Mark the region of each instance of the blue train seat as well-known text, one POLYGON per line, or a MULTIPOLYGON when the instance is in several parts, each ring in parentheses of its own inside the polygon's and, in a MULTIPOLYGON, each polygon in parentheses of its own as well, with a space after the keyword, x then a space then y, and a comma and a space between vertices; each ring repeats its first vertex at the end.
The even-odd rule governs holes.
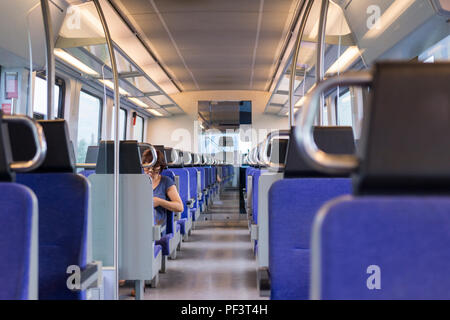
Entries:
MULTIPOLYGON (((162 257, 161 270, 163 274, 166 270, 166 262, 167 258, 176 259, 177 254, 177 250, 181 250, 181 226, 175 219, 175 213, 171 211, 166 210, 167 216, 166 225, 162 227, 160 239, 156 240, 154 244, 161 246, 162 257)), ((158 146, 154 146, 156 149, 161 151, 164 157, 164 162, 168 163, 167 162, 167 158, 164 146, 160 145, 158 146)), ((141 156, 145 150, 149 149, 150 145, 141 143, 139 146, 141 156)), ((175 181, 173 173, 167 170, 163 170, 162 175, 167 176, 175 181)))
POLYGON ((251 216, 252 204, 253 184, 252 182, 253 172, 256 168, 250 166, 246 168, 245 173, 245 190, 244 194, 245 208, 247 214, 247 218, 249 222, 249 229, 250 227, 251 216))
MULTIPOLYGON (((66 282, 69 275, 65 272, 69 266, 77 266, 83 270, 88 268, 88 254, 89 246, 88 239, 89 207, 89 184, 85 177, 74 173, 74 159, 70 149, 68 129, 65 120, 55 120, 51 121, 39 121, 45 133, 47 144, 47 154, 42 165, 30 173, 17 174, 17 181, 33 190, 37 197, 39 204, 39 299, 86 299, 86 290, 73 291, 68 288, 66 282)), ((29 158, 30 149, 21 147, 13 148, 13 159, 24 159, 29 158)), ((10 128, 10 136, 24 141, 31 141, 25 132, 21 134, 10 128)))
POLYGON ((193 220, 192 227, 194 228, 195 221, 198 219, 200 213, 198 209, 197 196, 197 186, 198 174, 197 170, 193 166, 194 158, 192 153, 188 152, 183 152, 183 162, 184 168, 188 171, 189 181, 189 199, 186 205, 189 207, 190 214, 192 217, 192 222, 193 220))
POLYGON ((371 86, 372 95, 360 142, 360 164, 355 170, 353 182, 354 190, 353 195, 334 199, 323 206, 314 223, 312 265, 312 282, 311 299, 450 299, 450 231, 450 89, 450 63, 425 64, 411 63, 380 63, 375 66, 371 86))
POLYGON ((181 233, 183 237, 183 240, 187 240, 192 228, 192 222, 193 220, 191 211, 189 210, 190 196, 189 177, 189 173, 183 166, 183 154, 181 151, 170 148, 165 148, 165 152, 168 162, 168 168, 174 175, 174 180, 178 190, 181 199, 183 203, 183 211, 181 214, 181 218, 177 222, 181 227, 181 233), (177 159, 171 159, 173 155, 177 155, 177 159))
POLYGON ((189 172, 184 168, 169 168, 174 174, 177 181, 178 179, 178 184, 180 197, 183 202, 184 209, 180 217, 184 219, 184 228, 182 227, 183 240, 186 240, 191 232, 192 226, 193 216, 192 218, 192 213, 189 207, 191 196, 190 198, 189 185, 189 172))
MULTIPOLYGON (((177 221, 175 217, 175 213, 170 211, 166 210, 167 214, 167 222, 165 228, 165 234, 156 243, 161 245, 163 250, 163 256, 167 256, 172 259, 176 259, 176 250, 181 250, 181 225, 180 221, 177 221)), ((164 157, 164 162, 167 164, 170 157, 166 153, 166 151, 163 145, 154 145, 155 149, 161 151, 164 157)), ((167 168, 163 168, 162 175, 167 176, 175 182, 175 176, 172 171, 168 170, 167 168)), ((142 143, 139 145, 141 156, 145 150, 149 149, 150 144, 142 143)), ((165 263, 162 268, 165 272, 165 263)))
POLYGON ((249 175, 247 179, 247 184, 251 183, 247 190, 247 195, 248 217, 249 229, 251 229, 251 225, 254 224, 254 217, 257 213, 258 191, 258 180, 261 173, 261 169, 258 165, 257 167, 252 167, 248 172, 249 175))
POLYGON ((213 194, 216 195, 217 195, 218 191, 217 176, 217 168, 218 167, 214 166, 212 168, 212 182, 213 194))
MULTIPOLYGON (((179 219, 175 221, 176 225, 176 232, 178 232, 179 231, 181 235, 185 235, 186 233, 186 225, 187 219, 185 218, 180 217, 179 219)), ((179 190, 179 180, 176 176, 174 172, 170 169, 165 169, 164 171, 163 169, 162 175, 170 177, 173 181, 174 180, 177 187, 177 190, 179 190)))
MULTIPOLYGON (((259 179, 262 173, 266 172, 266 169, 262 168, 258 168, 256 169, 251 171, 252 179, 252 194, 251 199, 252 203, 251 208, 251 214, 249 224, 250 231, 255 228, 256 225, 257 227, 258 221, 258 209, 259 179)), ((256 256, 258 249, 258 241, 253 236, 253 251, 256 256)))
POLYGON ((3 115, 0 110, 0 281, 1 285, 0 292, 0 300, 17 300, 38 299, 38 293, 38 205, 36 196, 32 190, 25 186, 14 182, 15 174, 10 169, 12 157, 9 138, 5 133, 6 125, 2 120, 3 115))
POLYGON ((204 212, 205 210, 206 192, 205 183, 205 168, 203 167, 197 166, 195 167, 200 173, 200 183, 198 187, 198 204, 200 211, 200 212, 204 212))
POLYGON ((198 175, 198 171, 196 168, 192 167, 187 167, 186 169, 189 173, 190 195, 190 204, 188 204, 192 207, 190 209, 193 219, 193 221, 197 221, 199 219, 200 211, 199 203, 197 194, 198 186, 198 175))
POLYGON ((178 218, 176 222, 180 227, 180 230, 183 240, 187 240, 192 226, 192 220, 191 216, 190 211, 186 209, 186 204, 189 198, 188 173, 187 171, 179 171, 177 172, 173 169, 178 169, 182 168, 183 155, 181 151, 170 148, 164 148, 164 152, 166 157, 169 168, 163 171, 163 174, 171 177, 174 181, 177 187, 181 200, 183 201, 184 209, 180 216, 178 218), (180 178, 179 172, 181 172, 181 176, 180 178))
MULTIPOLYGON (((290 134, 284 174, 284 178, 275 182, 269 190, 269 267, 271 299, 285 299, 290 300, 305 299, 309 298, 310 252, 310 237, 312 230, 312 223, 317 211, 327 201, 337 196, 351 193, 351 182, 349 178, 339 177, 333 177, 318 172, 311 167, 302 159, 293 136, 294 127, 290 134)), ((316 142, 321 149, 334 154, 352 154, 354 150, 354 141, 352 127, 315 127, 314 136, 316 142)))
POLYGON ((211 205, 212 200, 211 195, 212 194, 211 189, 211 167, 206 165, 204 168, 205 172, 205 176, 206 192, 205 199, 207 207, 209 208, 211 205))
POLYGON ((269 191, 272 185, 277 181, 283 179, 283 174, 289 134, 289 130, 280 130, 269 134, 265 141, 268 145, 268 159, 267 166, 262 172, 258 179, 257 212, 254 223, 251 227, 251 238, 255 243, 255 249, 257 265, 257 286, 261 296, 270 296, 270 279, 268 271, 269 265, 269 191))

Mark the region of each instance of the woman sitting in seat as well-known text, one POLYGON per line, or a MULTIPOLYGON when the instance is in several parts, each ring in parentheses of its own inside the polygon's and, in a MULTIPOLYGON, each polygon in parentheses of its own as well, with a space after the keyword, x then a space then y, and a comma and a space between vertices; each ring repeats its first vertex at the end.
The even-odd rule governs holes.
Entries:
MULTIPOLYGON (((144 168, 144 172, 152 179, 153 187, 153 204, 155 216, 155 223, 165 227, 167 220, 167 210, 175 212, 182 212, 184 209, 183 204, 173 180, 169 177, 160 175, 162 171, 166 166, 166 165, 163 153, 159 150, 157 150, 157 160, 154 166, 150 168, 144 168)), ((153 161, 153 156, 150 150, 146 150, 142 156, 142 162, 144 165, 153 161)), ((121 280, 119 283, 121 287, 125 284, 125 280, 121 280)), ((135 296, 135 290, 133 289, 130 296, 135 296)))
MULTIPOLYGON (((166 210, 177 212, 182 212, 184 209, 183 204, 173 180, 169 177, 161 175, 162 170, 166 167, 166 165, 163 153, 159 150, 157 150, 157 160, 154 166, 150 168, 144 168, 145 173, 152 179, 153 187, 153 205, 155 209, 155 223, 160 225, 165 226, 167 221, 167 215, 166 210)), ((150 150, 146 150, 142 156, 142 164, 151 163, 153 159, 153 156, 150 150)))

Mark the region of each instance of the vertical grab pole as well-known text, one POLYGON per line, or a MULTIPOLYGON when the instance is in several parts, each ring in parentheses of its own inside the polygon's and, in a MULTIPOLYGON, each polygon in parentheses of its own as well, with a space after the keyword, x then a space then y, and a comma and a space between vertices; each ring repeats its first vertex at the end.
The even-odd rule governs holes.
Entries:
POLYGON ((47 66, 46 70, 47 84, 47 114, 45 118, 47 120, 53 119, 54 109, 54 100, 53 95, 55 80, 55 71, 54 46, 54 38, 53 29, 50 10, 48 0, 40 0, 45 32, 46 44, 46 62, 47 66))
MULTIPOLYGON (((323 63, 324 59, 325 42, 326 24, 328 10, 329 4, 329 0, 322 0, 320 15, 319 23, 318 40, 318 45, 316 65, 316 85, 324 79, 324 67, 323 63)), ((320 99, 320 112, 316 113, 319 117, 320 122, 321 115, 323 111, 322 109, 324 104, 324 96, 322 92, 320 99)), ((321 124, 319 121, 319 125, 321 124)))
POLYGON ((295 50, 291 65, 290 87, 289 88, 289 126, 291 129, 294 124, 294 104, 293 100, 294 94, 294 88, 296 72, 296 67, 299 53, 300 49, 301 40, 303 37, 303 35, 306 24, 307 19, 314 1, 310 0, 307 4, 301 22, 295 45, 295 50))
POLYGON ((105 17, 100 4, 98 0, 92 0, 94 3, 101 21, 103 27, 108 48, 111 60, 111 64, 113 76, 114 86, 115 123, 114 124, 115 128, 114 133, 114 257, 115 279, 115 286, 114 299, 118 301, 119 293, 119 267, 118 263, 119 251, 119 209, 119 135, 119 116, 120 104, 119 87, 118 74, 113 44, 105 17))

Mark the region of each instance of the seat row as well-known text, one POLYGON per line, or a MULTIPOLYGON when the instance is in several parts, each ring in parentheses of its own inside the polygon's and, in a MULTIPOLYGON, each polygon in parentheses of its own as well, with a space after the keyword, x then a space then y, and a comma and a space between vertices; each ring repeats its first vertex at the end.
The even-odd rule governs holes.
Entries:
MULTIPOLYGON (((211 158, 158 145, 153 146, 149 144, 135 141, 120 141, 120 200, 122 216, 121 225, 123 231, 120 235, 122 246, 120 251, 122 255, 121 264, 121 279, 135 281, 136 299, 141 299, 143 295, 143 289, 148 282, 153 288, 158 285, 159 273, 165 273, 168 258, 176 260, 177 250, 181 250, 181 241, 187 241, 196 223, 200 218, 200 214, 206 211, 220 191, 220 185, 216 178, 218 170, 228 167, 217 165, 211 158), (148 201, 154 197, 151 182, 142 170, 141 157, 146 150, 151 150, 156 160, 156 149, 162 152, 168 167, 163 169, 162 174, 169 177, 174 181, 183 204, 183 212, 167 212, 168 217, 165 225, 159 225, 155 223, 153 213, 149 216, 149 208, 153 208, 153 204, 148 201), (139 263, 140 257, 145 252, 154 252, 146 257, 150 260, 143 265, 139 263), (153 243, 153 249, 146 248, 147 243, 153 243), (143 238, 136 242, 137 234, 141 234, 143 238), (139 250, 143 240, 146 244, 139 250)), ((94 252, 98 252, 97 258, 104 261, 111 261, 111 242, 106 242, 101 239, 111 239, 111 233, 113 221, 107 216, 112 208, 105 207, 105 196, 110 198, 110 193, 104 193, 105 188, 112 185, 112 160, 114 148, 113 141, 101 141, 99 146, 92 146, 88 148, 85 167, 93 166, 89 162, 96 158, 95 172, 92 168, 79 172, 91 181, 93 190, 93 215, 97 218, 93 220, 94 246, 94 252), (110 168, 105 168, 105 163, 109 163, 110 168)), ((230 177, 226 176, 225 182, 230 177)))
POLYGON ((65 121, 61 120, 36 122, 24 116, 4 116, 0 114, 2 133, 0 149, 1 157, 2 187, 6 191, 1 193, 2 201, 0 212, 2 232, 0 255, 1 282, 0 299, 88 299, 87 288, 98 287, 101 281, 101 262, 93 262, 88 241, 90 213, 89 206, 89 183, 85 178, 74 173, 75 167, 73 153, 65 121), (10 122, 11 118, 18 118, 24 120, 10 122))
POLYGON ((119 209, 119 234, 114 234, 114 159, 114 145, 112 141, 101 141, 97 148, 90 147, 82 173, 77 175, 73 146, 69 138, 67 123, 63 120, 35 121, 24 116, 4 116, 0 114, 0 175, 1 203, 0 280, 2 284, 0 299, 110 299, 114 297, 114 237, 118 236, 119 252, 118 262, 120 279, 131 280, 136 283, 136 298, 143 298, 144 283, 157 284, 159 271, 164 268, 167 257, 176 258, 176 248, 180 249, 182 231, 184 236, 190 233, 191 219, 198 217, 197 210, 201 211, 203 195, 213 198, 220 186, 215 178, 207 179, 205 172, 220 171, 224 181, 230 179, 228 167, 206 164, 192 171, 195 167, 178 168, 175 173, 179 180, 179 190, 187 187, 184 216, 177 220, 171 213, 166 226, 155 225, 153 218, 152 182, 143 172, 140 152, 144 146, 134 141, 120 141, 119 209), (193 183, 182 178, 182 172, 192 172, 193 183), (161 237, 162 229, 166 229, 165 238, 161 237))
MULTIPOLYGON (((356 156, 352 127, 308 127, 307 117, 313 120, 314 107, 307 105, 298 126, 286 132, 270 135, 265 144, 251 154, 248 160, 252 166, 247 169, 247 206, 258 265, 258 283, 261 295, 269 295, 273 299, 450 299, 450 281, 447 273, 450 267, 450 182, 450 117, 450 92, 447 84, 450 78, 450 64, 382 63, 375 66, 368 82, 365 75, 363 85, 371 86, 370 108, 366 110, 363 134, 356 156), (272 157, 273 152, 278 153, 279 159, 272 157)), ((339 80, 331 78, 310 93, 316 97, 341 80, 347 85, 361 84, 350 77, 341 76, 339 80)))

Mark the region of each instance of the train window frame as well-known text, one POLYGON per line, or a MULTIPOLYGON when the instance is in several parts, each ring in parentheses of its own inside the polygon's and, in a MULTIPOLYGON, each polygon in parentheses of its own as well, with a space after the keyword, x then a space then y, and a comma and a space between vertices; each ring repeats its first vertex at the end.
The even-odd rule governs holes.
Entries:
MULTIPOLYGON (((102 132, 103 119, 104 103, 105 103, 104 98, 92 91, 83 87, 82 87, 80 91, 80 95, 79 99, 78 112, 79 114, 79 110, 81 95, 82 93, 86 94, 99 100, 99 104, 100 110, 99 109, 98 130, 98 138, 97 145, 99 145, 100 140, 101 142, 102 132)), ((77 128, 77 138, 76 153, 76 157, 78 157, 78 137, 79 121, 79 117, 78 115, 77 128)), ((84 158, 83 161, 81 162, 84 162, 84 158)))
MULTIPOLYGON (((127 140, 127 128, 128 110, 125 108, 120 107, 119 114, 121 110, 125 112, 124 121, 124 126, 122 134, 123 134, 123 138, 118 140, 127 140)), ((120 113, 119 115, 119 122, 120 120, 120 113)), ((120 129, 120 124, 119 127, 120 129)))
MULTIPOLYGON (((140 119, 142 120, 142 126, 140 134, 140 139, 138 139, 138 142, 144 142, 144 130, 145 120, 143 116, 137 115, 136 116, 136 124, 139 118, 140 119)), ((136 132, 134 129, 133 134, 133 139, 135 139, 135 132, 136 132)), ((136 129, 136 126, 133 127, 136 129)))
POLYGON ((349 126, 354 127, 353 110, 352 94, 350 89, 349 87, 344 90, 335 92, 334 95, 334 103, 336 118, 336 126, 349 126), (350 125, 346 124, 341 124, 341 122, 339 110, 339 106, 341 105, 338 100, 338 96, 339 94, 339 99, 342 99, 342 97, 348 94, 349 95, 350 103, 351 124, 350 125))
MULTIPOLYGON (((58 101, 56 117, 60 119, 64 119, 65 110, 65 106, 66 84, 64 79, 56 75, 55 78, 55 86, 59 86, 58 101)), ((35 92, 33 92, 33 118, 36 119, 44 119, 46 115, 41 113, 37 112, 34 111, 34 104, 35 92)), ((40 73, 36 73, 36 78, 38 78, 47 82, 47 80, 45 74, 40 73)))

